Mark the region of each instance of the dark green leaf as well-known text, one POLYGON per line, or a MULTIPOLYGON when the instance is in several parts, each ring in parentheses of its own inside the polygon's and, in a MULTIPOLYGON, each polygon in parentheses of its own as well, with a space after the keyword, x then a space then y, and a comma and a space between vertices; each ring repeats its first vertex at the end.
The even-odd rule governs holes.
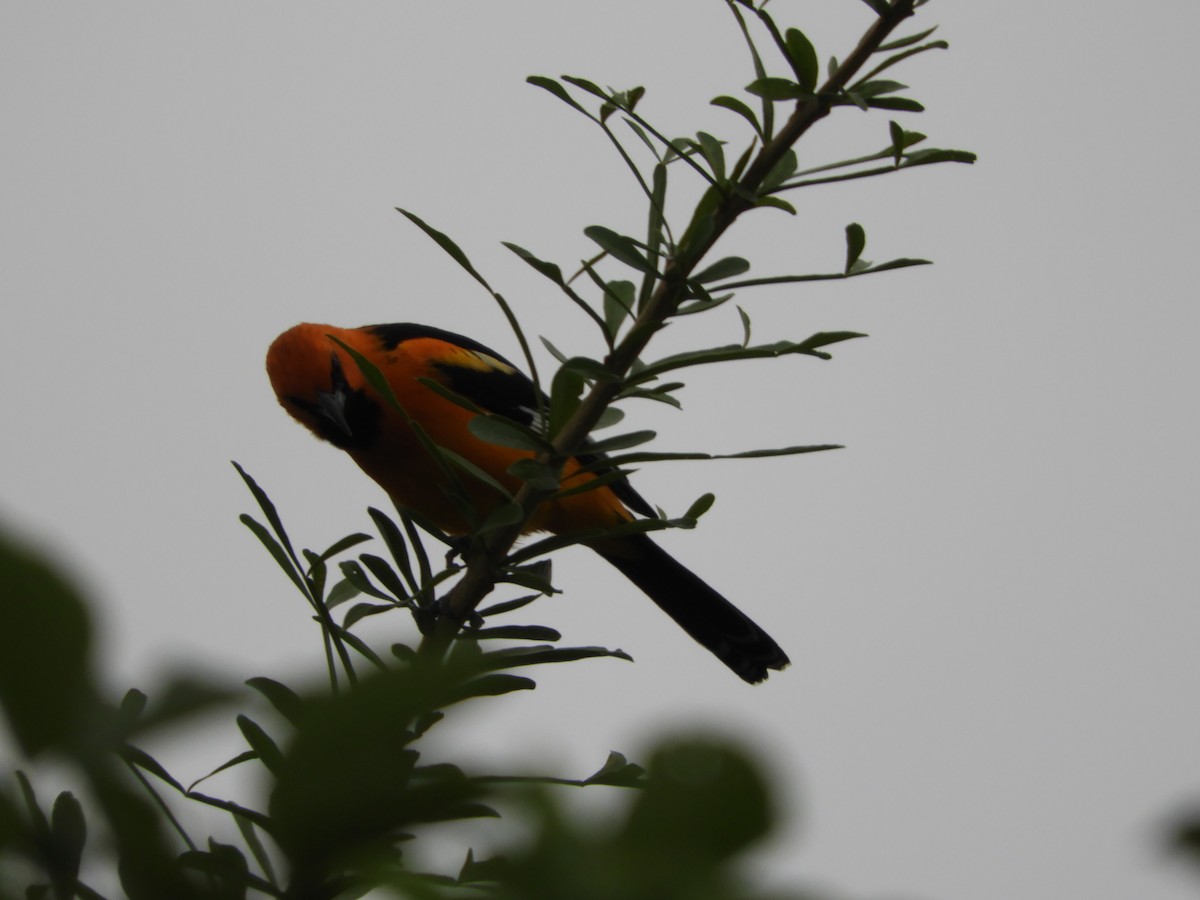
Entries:
POLYGON ((501 243, 526 262, 537 271, 562 287, 565 283, 560 267, 555 264, 541 260, 528 251, 518 245, 507 242, 501 243))
POLYGON ((689 740, 675 740, 660 747, 651 758, 643 792, 639 794, 621 839, 629 847, 653 846, 662 857, 683 865, 711 864, 730 857, 765 836, 772 821, 772 795, 762 775, 743 753, 725 742, 705 737, 689 740))
POLYGON ((359 544, 373 539, 370 535, 362 533, 355 533, 342 538, 334 543, 318 556, 322 560, 327 560, 334 556, 359 544))
POLYGON ((491 292, 490 287, 483 277, 477 272, 465 254, 451 238, 429 225, 416 215, 401 208, 397 208, 398 211, 416 225, 432 239, 479 283, 491 292))
POLYGON ((279 541, 282 546, 298 568, 299 564, 289 538, 283 526, 282 521, 275 506, 266 493, 248 473, 235 461, 231 462, 251 492, 279 541))
POLYGON ((818 57, 813 46, 807 37, 800 31, 794 28, 788 28, 785 34, 785 43, 790 61, 800 86, 808 92, 812 92, 816 90, 819 68, 818 57))
POLYGON ((399 528, 391 518, 380 510, 371 507, 367 510, 401 573, 409 583, 414 594, 419 586, 412 568, 408 551, 408 545, 399 528))
POLYGON ((146 752, 135 746, 126 743, 118 749, 118 755, 129 764, 143 769, 181 793, 185 792, 183 786, 155 759, 146 752))
POLYGON ((747 312, 739 305, 737 308, 743 327, 743 339, 742 346, 745 347, 749 345, 751 337, 751 321, 747 312))
POLYGON ((872 98, 866 101, 867 105, 872 108, 914 112, 920 112, 924 111, 924 106, 918 102, 909 98, 884 96, 886 97, 880 97, 872 98))
POLYGON ((272 884, 277 881, 272 861, 263 844, 258 834, 258 830, 252 822, 234 814, 233 818, 246 844, 250 849, 257 863, 266 876, 267 881, 272 884))
POLYGON ((563 75, 563 80, 592 94, 606 101, 611 100, 611 95, 594 83, 586 79, 574 76, 563 75))
POLYGON ((796 152, 789 148, 762 181, 759 191, 760 195, 768 193, 783 183, 795 173, 798 163, 796 152))
POLYGON ((356 586, 344 577, 332 587, 326 596, 324 605, 326 610, 330 610, 357 597, 361 592, 356 586))
POLYGON ((907 85, 895 81, 883 80, 861 82, 853 86, 852 90, 860 96, 869 99, 906 89, 907 85))
POLYGON ((531 458, 521 458, 507 468, 508 473, 528 483, 536 490, 552 491, 557 490, 560 482, 554 471, 549 467, 539 463, 531 458))
POLYGON ((918 43, 926 38, 937 30, 937 25, 917 34, 898 39, 885 44, 880 45, 874 52, 887 52, 898 49, 918 43))
POLYGON ((137 689, 129 689, 123 697, 119 707, 118 714, 123 732, 132 728, 143 713, 147 704, 147 696, 141 691, 137 689))
POLYGON ((905 147, 905 131, 898 123, 893 120, 889 122, 889 130, 892 140, 892 153, 895 165, 900 165, 905 147))
POLYGON ((405 585, 387 562, 382 558, 369 554, 362 554, 359 558, 375 578, 379 582, 398 599, 407 598, 407 591, 405 585))
POLYGON ((365 617, 395 610, 398 607, 394 604, 379 604, 364 602, 355 605, 348 611, 342 622, 342 627, 348 629, 365 617))
POLYGON ((520 523, 524 517, 524 513, 520 505, 510 501, 500 505, 491 511, 478 531, 483 532, 520 523))
POLYGON ((847 249, 846 260, 844 271, 848 274, 859 258, 864 248, 866 240, 865 231, 859 223, 852 223, 845 228, 847 249))
POLYGON ((698 273, 692 276, 691 280, 702 284, 741 275, 750 269, 750 264, 746 259, 739 257, 726 257, 715 262, 698 273))
POLYGON ((558 647, 547 645, 529 647, 509 647, 484 653, 483 663, 486 667, 496 669, 505 669, 526 666, 576 661, 584 659, 612 657, 632 662, 632 657, 623 651, 599 647, 558 647))
POLYGON ((644 786, 646 773, 642 767, 636 764, 630 763, 624 755, 615 751, 611 751, 604 765, 596 772, 584 780, 583 784, 629 787, 639 787, 644 786))
POLYGON ((552 628, 538 625, 503 625, 483 628, 477 630, 465 632, 463 636, 473 639, 506 639, 555 642, 561 639, 561 633, 552 628))
POLYGON ((448 704, 476 697, 497 696, 519 690, 529 690, 536 687, 536 683, 531 679, 502 673, 494 673, 479 677, 448 691, 448 704))
POLYGON ((392 602, 394 598, 382 591, 373 584, 361 566, 357 561, 348 560, 339 563, 339 567, 347 581, 360 592, 384 601, 392 602))
POLYGON ((637 452, 610 458, 609 462, 623 465, 629 465, 660 461, 673 461, 763 458, 792 455, 836 449, 842 449, 842 445, 827 444, 751 450, 728 454, 716 454, 697 452, 637 452))
POLYGON ((907 167, 944 162, 973 163, 977 160, 976 154, 966 151, 930 148, 907 154, 904 159, 903 166, 907 167))
POLYGON ((546 90, 576 110, 596 122, 596 119, 575 101, 570 96, 564 87, 553 79, 537 75, 527 77, 526 82, 546 90))
POLYGON ((746 90, 750 93, 771 101, 797 100, 811 96, 811 92, 806 90, 799 84, 789 79, 777 77, 767 77, 756 79, 746 86, 746 90))
POLYGON ((0 569, 4 574, 0 600, 0 709, 7 715, 9 729, 22 751, 30 758, 53 746, 69 752, 77 750, 82 728, 100 709, 92 691, 93 676, 90 671, 91 624, 83 600, 52 565, 0 535, 0 569))
POLYGON ((656 433, 651 430, 642 430, 618 435, 601 440, 588 445, 587 449, 589 453, 608 453, 613 451, 625 449, 642 444, 654 439, 656 433))
POLYGON ((603 301, 604 309, 604 319, 608 334, 611 338, 615 338, 623 321, 628 318, 632 319, 635 315, 635 287, 632 282, 625 280, 615 280, 607 283, 603 301))
POLYGON ((692 519, 697 519, 710 509, 715 502, 715 495, 711 493, 705 493, 695 501, 691 505, 685 514, 683 518, 692 519))
POLYGON ((548 436, 553 440, 575 413, 579 405, 584 386, 584 377, 576 370, 564 364, 555 374, 552 382, 550 403, 548 436))
POLYGON ((468 428, 474 436, 488 443, 511 448, 536 452, 552 452, 552 448, 545 439, 530 428, 504 416, 489 414, 477 416, 468 423, 468 428))
POLYGON ((794 205, 776 196, 759 196, 755 202, 755 206, 766 206, 780 209, 792 215, 796 215, 797 211, 794 205))
POLYGON ((50 830, 55 852, 55 874, 65 879, 67 884, 73 884, 78 876, 87 833, 83 810, 79 801, 72 793, 65 791, 58 795, 52 808, 50 820, 50 830))
POLYGON ((761 138, 764 133, 755 113, 745 103, 733 97, 723 95, 715 98, 711 101, 712 105, 728 109, 743 117, 752 127, 757 135, 761 138))
POLYGON ((592 240, 613 258, 637 270, 647 274, 658 275, 657 271, 642 254, 633 239, 619 234, 602 226, 590 226, 584 229, 584 234, 592 240))
POLYGON ((238 715, 236 721, 239 729, 250 746, 270 772, 278 774, 283 763, 283 755, 274 741, 258 724, 244 715, 238 715))
POLYGON ((487 618, 493 616, 502 614, 522 608, 535 600, 539 598, 540 594, 532 594, 510 600, 497 603, 478 611, 478 615, 482 618, 487 618))
POLYGON ((251 678, 245 682, 248 686, 262 694, 269 703, 292 725, 298 724, 306 702, 288 686, 269 678, 260 676, 251 678))
POLYGON ((724 152, 720 141, 706 132, 698 132, 697 137, 700 150, 709 166, 715 180, 722 183, 725 179, 725 163, 724 152))

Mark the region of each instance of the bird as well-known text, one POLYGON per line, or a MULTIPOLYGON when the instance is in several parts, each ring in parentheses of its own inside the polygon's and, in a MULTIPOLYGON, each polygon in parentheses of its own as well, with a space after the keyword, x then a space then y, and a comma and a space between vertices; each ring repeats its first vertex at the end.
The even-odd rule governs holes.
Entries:
MULTIPOLYGON (((474 435, 468 424, 481 410, 536 428, 542 404, 535 384, 507 359, 475 340, 434 327, 409 323, 372 325, 350 328, 302 322, 279 335, 270 345, 266 358, 267 375, 278 401, 289 414, 319 438, 346 452, 400 509, 413 511, 449 535, 469 534, 473 510, 477 522, 507 499, 495 486, 465 475, 459 481, 472 509, 464 510, 453 498, 443 464, 428 447, 427 440, 465 459, 515 495, 523 483, 509 472, 510 465, 536 452, 497 445, 474 435), (380 395, 341 344, 354 349, 377 368, 404 412, 380 395)), ((626 480, 609 470, 607 482, 587 490, 555 493, 536 507, 524 525, 524 533, 547 532, 559 535, 590 531, 583 542, 624 575, 694 639, 747 683, 756 684, 789 665, 789 657, 759 625, 644 533, 594 536, 599 532, 656 512, 626 480)), ((586 444, 561 468, 560 483, 565 490, 604 474, 604 456, 588 453, 586 444)))

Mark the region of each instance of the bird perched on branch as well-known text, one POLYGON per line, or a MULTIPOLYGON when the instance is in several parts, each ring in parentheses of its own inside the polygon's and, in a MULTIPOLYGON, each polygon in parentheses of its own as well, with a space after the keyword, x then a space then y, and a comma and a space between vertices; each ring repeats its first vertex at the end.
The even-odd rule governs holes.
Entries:
MULTIPOLYGON (((418 513, 450 535, 470 531, 468 518, 452 498, 445 469, 414 429, 413 423, 435 444, 472 463, 515 495, 523 483, 507 471, 513 463, 536 453, 490 443, 476 436, 467 425, 477 414, 426 384, 433 381, 481 409, 534 427, 540 401, 533 383, 500 355, 473 340, 435 328, 412 324, 376 325, 350 329, 304 323, 287 330, 272 343, 265 360, 269 379, 282 407, 317 436, 346 451, 361 468, 386 491, 397 506, 418 513), (332 339, 351 347, 378 368, 404 412, 400 412, 371 386, 350 354, 332 339)), ((618 569, 689 634, 747 682, 756 683, 789 664, 788 656, 760 626, 663 550, 647 534, 601 536, 584 542, 618 569)), ((633 519, 635 513, 653 517, 653 509, 622 477, 598 487, 550 497, 534 510, 523 530, 566 534, 612 528, 633 519)), ((560 477, 563 488, 577 487, 603 471, 603 460, 584 449, 564 464, 560 477)), ((459 480, 474 511, 483 516, 506 500, 494 487, 466 474, 459 480)))

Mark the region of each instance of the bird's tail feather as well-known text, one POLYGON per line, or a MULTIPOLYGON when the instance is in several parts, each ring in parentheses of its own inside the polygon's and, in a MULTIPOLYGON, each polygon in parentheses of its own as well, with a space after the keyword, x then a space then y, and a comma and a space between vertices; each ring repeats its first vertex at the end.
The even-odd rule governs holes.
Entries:
POLYGON ((592 548, 625 575, 691 636, 716 656, 746 682, 757 683, 767 678, 768 670, 781 670, 789 664, 788 656, 765 631, 729 601, 671 556, 645 534, 597 541, 592 548))

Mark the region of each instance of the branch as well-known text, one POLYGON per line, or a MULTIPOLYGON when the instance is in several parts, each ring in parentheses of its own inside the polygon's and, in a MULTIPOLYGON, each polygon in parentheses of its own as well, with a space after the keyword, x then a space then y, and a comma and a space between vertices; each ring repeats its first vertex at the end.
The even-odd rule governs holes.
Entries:
MULTIPOLYGON (((624 379, 649 342, 686 297, 688 278, 719 238, 730 228, 739 216, 756 205, 755 201, 764 180, 786 153, 816 122, 828 115, 839 95, 901 22, 913 14, 914 0, 895 0, 864 35, 852 53, 837 67, 817 93, 798 102, 791 117, 770 142, 763 146, 734 188, 723 190, 723 197, 711 218, 712 229, 691 246, 685 234, 680 252, 669 261, 656 289, 627 334, 603 361, 615 379, 597 382, 553 441, 553 452, 540 455, 537 462, 556 469, 580 447, 607 408, 618 396, 624 379)), ((447 614, 441 618, 434 641, 437 645, 450 636, 497 584, 497 570, 521 533, 525 522, 536 506, 553 495, 554 490, 538 489, 526 482, 514 498, 524 514, 519 522, 488 531, 467 553, 465 574, 445 596, 442 607, 447 614)))

